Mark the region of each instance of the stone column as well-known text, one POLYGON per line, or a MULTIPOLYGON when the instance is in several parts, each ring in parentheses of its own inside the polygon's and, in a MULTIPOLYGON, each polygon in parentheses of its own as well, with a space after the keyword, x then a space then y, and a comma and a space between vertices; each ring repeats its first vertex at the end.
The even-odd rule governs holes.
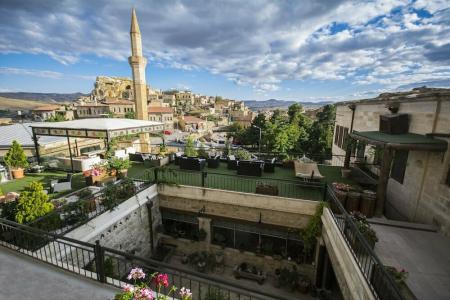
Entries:
POLYGON ((375 216, 380 217, 383 215, 386 198, 387 190, 387 186, 390 174, 391 166, 392 163, 394 150, 390 148, 384 148, 383 153, 380 170, 377 189, 377 199, 375 211, 375 216))
POLYGON ((198 217, 199 226, 199 230, 203 229, 206 233, 206 237, 204 241, 205 242, 207 246, 207 250, 209 250, 211 242, 211 220, 210 218, 202 217, 198 217))

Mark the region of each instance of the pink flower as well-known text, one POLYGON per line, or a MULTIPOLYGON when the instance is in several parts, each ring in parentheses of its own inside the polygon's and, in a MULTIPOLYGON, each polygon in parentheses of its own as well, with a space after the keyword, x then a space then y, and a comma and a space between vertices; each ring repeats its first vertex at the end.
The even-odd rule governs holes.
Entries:
POLYGON ((146 275, 145 274, 141 268, 133 268, 130 272, 128 276, 127 277, 128 280, 135 279, 133 280, 140 279, 144 279, 146 275))
POLYGON ((125 284, 122 289, 123 292, 128 293, 133 293, 134 291, 134 286, 127 284, 125 284))
POLYGON ((135 293, 133 300, 154 300, 153 293, 153 291, 149 288, 142 288, 138 290, 135 293))
POLYGON ((155 277, 155 281, 158 286, 161 286, 168 287, 169 284, 168 279, 168 275, 166 274, 159 274, 155 277))
POLYGON ((191 289, 185 289, 187 288, 183 287, 181 288, 179 293, 182 298, 182 300, 187 300, 191 299, 192 295, 191 291, 189 290, 191 289))

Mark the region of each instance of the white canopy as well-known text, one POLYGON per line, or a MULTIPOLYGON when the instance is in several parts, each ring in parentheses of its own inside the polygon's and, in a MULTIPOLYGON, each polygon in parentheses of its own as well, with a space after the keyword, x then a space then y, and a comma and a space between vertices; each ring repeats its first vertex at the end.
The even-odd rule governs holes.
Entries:
POLYGON ((162 131, 164 127, 163 123, 150 121, 130 119, 108 118, 94 118, 90 119, 80 119, 69 121, 56 122, 36 123, 31 124, 32 129, 34 134, 48 136, 65 136, 74 137, 97 138, 110 138, 124 135, 142 133, 146 133, 162 131))

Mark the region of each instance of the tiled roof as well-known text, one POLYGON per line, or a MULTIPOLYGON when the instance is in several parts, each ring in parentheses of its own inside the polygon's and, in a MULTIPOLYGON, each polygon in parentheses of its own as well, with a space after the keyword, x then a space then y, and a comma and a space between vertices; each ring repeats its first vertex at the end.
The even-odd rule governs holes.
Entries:
POLYGON ((45 106, 40 106, 33 109, 33 111, 51 111, 60 109, 60 106, 58 105, 43 105, 45 106))
POLYGON ((173 113, 173 112, 172 108, 168 107, 148 107, 148 113, 173 113))
POLYGON ((205 120, 199 118, 194 116, 184 116, 184 119, 185 123, 198 123, 205 122, 205 120))

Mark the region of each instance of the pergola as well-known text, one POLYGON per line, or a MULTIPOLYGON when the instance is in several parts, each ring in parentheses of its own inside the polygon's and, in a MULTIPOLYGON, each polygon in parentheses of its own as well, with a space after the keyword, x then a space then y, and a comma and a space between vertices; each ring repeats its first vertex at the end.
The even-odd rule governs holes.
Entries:
POLYGON ((41 163, 39 151, 38 136, 58 136, 67 138, 72 172, 73 170, 73 159, 70 141, 70 137, 81 138, 104 139, 107 147, 111 139, 117 137, 142 133, 152 133, 164 131, 164 127, 163 123, 151 121, 129 119, 107 118, 93 118, 91 119, 81 119, 59 122, 38 123, 31 125, 33 138, 37 159, 39 164, 41 163))
POLYGON ((399 134, 389 134, 378 131, 374 131, 362 132, 354 131, 349 134, 350 138, 369 144, 374 145, 384 150, 381 160, 380 172, 378 181, 377 192, 376 215, 382 215, 386 198, 387 186, 395 150, 413 150, 420 151, 443 152, 447 150, 448 145, 446 141, 434 138, 430 136, 411 133, 399 134))

